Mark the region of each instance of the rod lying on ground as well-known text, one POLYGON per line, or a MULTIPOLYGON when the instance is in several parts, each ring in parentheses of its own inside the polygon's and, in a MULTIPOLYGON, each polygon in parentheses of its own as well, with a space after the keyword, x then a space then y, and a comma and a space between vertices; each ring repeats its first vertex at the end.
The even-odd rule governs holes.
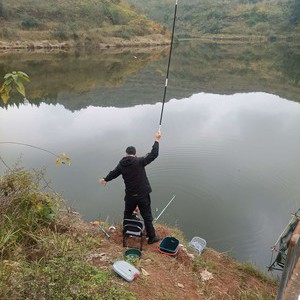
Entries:
POLYGON ((110 236, 99 223, 98 226, 106 236, 108 238, 110 238, 110 236))
POLYGON ((107 238, 110 238, 110 236, 99 223, 99 221, 93 221, 95 222, 90 222, 90 224, 96 227, 96 226, 100 228, 102 232, 106 235, 107 238))

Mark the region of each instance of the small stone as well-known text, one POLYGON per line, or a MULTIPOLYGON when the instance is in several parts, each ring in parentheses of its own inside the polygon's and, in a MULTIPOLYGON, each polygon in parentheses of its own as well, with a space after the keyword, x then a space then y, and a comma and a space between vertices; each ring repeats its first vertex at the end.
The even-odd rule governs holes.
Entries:
POLYGON ((184 288, 184 285, 180 283, 178 283, 177 286, 181 288, 184 288))

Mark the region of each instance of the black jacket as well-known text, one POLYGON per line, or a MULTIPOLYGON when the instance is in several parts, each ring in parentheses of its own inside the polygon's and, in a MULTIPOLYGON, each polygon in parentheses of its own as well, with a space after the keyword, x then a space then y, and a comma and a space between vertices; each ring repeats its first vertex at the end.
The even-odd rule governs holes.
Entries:
POLYGON ((125 190, 126 196, 131 197, 142 197, 148 194, 152 191, 150 184, 145 171, 145 166, 149 164, 158 157, 159 151, 159 144, 156 140, 152 147, 152 151, 144 157, 139 157, 127 156, 122 158, 116 168, 107 175, 104 179, 106 181, 110 181, 116 178, 122 174, 123 179, 125 184, 125 190))

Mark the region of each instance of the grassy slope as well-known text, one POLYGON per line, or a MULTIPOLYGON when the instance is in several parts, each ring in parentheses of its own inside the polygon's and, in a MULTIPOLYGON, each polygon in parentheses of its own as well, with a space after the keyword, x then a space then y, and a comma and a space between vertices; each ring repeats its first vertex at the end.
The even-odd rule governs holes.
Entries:
MULTIPOLYGON (((204 0, 202 1, 194 0, 187 1, 178 1, 178 20, 177 31, 182 36, 210 34, 249 35, 266 36, 273 39, 282 36, 288 36, 292 37, 300 35, 300 7, 297 0, 214 0, 204 0)), ((171 25, 175 1, 171 0, 159 1, 161 0, 126 0, 128 3, 133 4, 149 17, 156 21, 171 25)))
POLYGON ((58 40, 62 41, 69 40, 89 44, 95 41, 99 42, 108 40, 112 37, 116 37, 124 39, 129 39, 135 36, 144 36, 154 34, 161 34, 164 28, 150 21, 144 16, 134 10, 127 5, 117 0, 112 1, 104 0, 55 0, 51 1, 43 0, 32 0, 6 1, 0 0, 0 40, 21 40, 25 41, 58 40))
MULTIPOLYGON (((174 10, 174 0, 93 0, 64 0, 60 1, 32 0, 6 1, 0 0, 0 40, 32 41, 51 40, 71 40, 79 44, 89 45, 95 41, 105 43, 113 37, 124 39, 129 39, 133 37, 165 33, 167 28, 171 27, 174 10), (145 14, 151 19, 163 24, 162 26, 150 21, 141 13, 145 14), (133 5, 139 9, 140 13, 137 12, 133 5)), ((291 39, 300 38, 300 6, 297 0, 191 0, 187 1, 179 1, 177 25, 176 30, 180 37, 185 37, 214 34, 214 35, 238 37, 245 36, 266 37, 272 40, 283 37, 291 39)))
MULTIPOLYGON (((239 264, 228 257, 211 249, 207 249, 202 255, 192 258, 190 253, 181 248, 177 259, 158 253, 155 245, 145 245, 142 256, 142 260, 133 262, 141 272, 146 271, 133 283, 126 283, 112 272, 112 262, 123 259, 122 234, 121 226, 118 225, 116 231, 111 232, 111 238, 107 239, 100 230, 82 221, 78 215, 68 212, 53 215, 49 208, 56 207, 59 200, 58 196, 40 191, 38 182, 44 183, 42 173, 32 174, 19 169, 9 173, 4 177, 0 177, 0 295, 0 299, 27 299, 68 300, 74 299, 97 300, 118 300, 149 299, 153 300, 172 299, 193 299, 201 300, 208 299, 274 299, 277 290, 276 283, 258 271, 251 264, 239 264), (213 276, 208 280, 203 280, 203 271, 208 272, 213 276)), ((161 236, 175 236, 184 244, 184 239, 178 230, 173 230, 161 225, 156 225, 157 231, 161 236)), ((135 246, 135 241, 131 238, 128 246, 135 246)), ((107 231, 108 224, 102 224, 107 231)))

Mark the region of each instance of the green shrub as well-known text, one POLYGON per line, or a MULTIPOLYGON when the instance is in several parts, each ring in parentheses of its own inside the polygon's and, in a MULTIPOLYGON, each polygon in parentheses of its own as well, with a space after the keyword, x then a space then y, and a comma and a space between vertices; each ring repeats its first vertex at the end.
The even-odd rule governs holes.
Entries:
POLYGON ((265 13, 261 13, 256 10, 256 8, 253 8, 250 13, 243 14, 246 19, 245 23, 249 26, 252 27, 256 25, 257 23, 262 22, 267 22, 268 20, 268 18, 266 14, 265 13))
POLYGON ((11 37, 11 33, 12 33, 10 29, 6 28, 1 28, 0 31, 0 37, 3 38, 9 38, 11 37))
POLYGON ((261 23, 257 23, 254 27, 253 30, 257 33, 261 35, 267 35, 270 30, 270 27, 268 23, 259 22, 261 23))
POLYGON ((117 6, 112 6, 111 9, 111 14, 115 25, 116 24, 121 25, 125 25, 130 21, 130 17, 127 15, 125 11, 119 10, 121 9, 117 6))
POLYGON ((273 34, 274 35, 270 35, 268 38, 269 41, 272 42, 276 42, 277 40, 277 36, 273 34))
POLYGON ((53 37, 59 40, 67 40, 69 37, 68 31, 66 29, 62 28, 60 28, 56 29, 53 33, 53 37))
POLYGON ((291 7, 291 13, 289 21, 291 23, 289 24, 296 25, 300 23, 300 2, 295 0, 291 7))
POLYGON ((126 30, 122 30, 115 32, 114 36, 115 35, 117 37, 118 37, 129 40, 131 38, 132 34, 130 31, 126 30))
POLYGON ((3 7, 3 2, 4 1, 0 0, 0 17, 4 17, 5 16, 4 5, 3 7))
POLYGON ((60 205, 60 197, 55 194, 46 193, 41 191, 39 182, 43 177, 42 172, 32 173, 19 168, 10 172, 0 179, 0 252, 3 257, 11 255, 18 246, 18 244, 24 242, 30 244, 33 240, 34 232, 43 226, 50 224, 56 216, 60 205))
POLYGON ((218 20, 212 19, 211 19, 202 26, 201 30, 205 33, 216 34, 220 33, 220 32, 222 28, 222 24, 218 20))
POLYGON ((21 26, 26 29, 29 29, 34 28, 38 26, 38 22, 36 18, 32 16, 28 15, 23 15, 21 18, 21 26))

